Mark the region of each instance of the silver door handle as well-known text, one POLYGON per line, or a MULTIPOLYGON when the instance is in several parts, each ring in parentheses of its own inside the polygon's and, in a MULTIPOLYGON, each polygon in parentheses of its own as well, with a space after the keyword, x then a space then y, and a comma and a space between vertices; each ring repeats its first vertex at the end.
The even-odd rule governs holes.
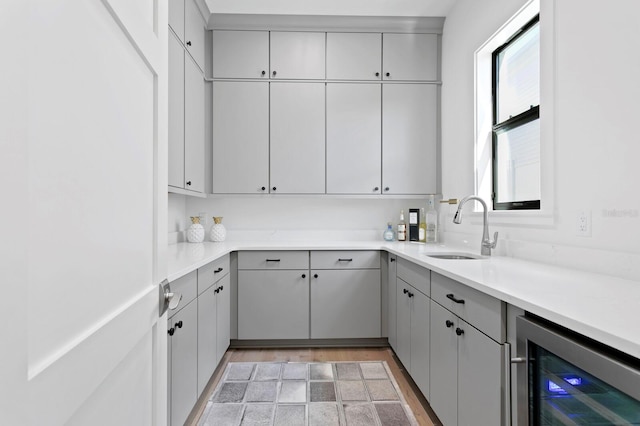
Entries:
POLYGON ((166 278, 159 286, 159 316, 162 316, 168 309, 175 310, 178 306, 182 298, 182 294, 178 294, 171 292, 170 284, 166 278))

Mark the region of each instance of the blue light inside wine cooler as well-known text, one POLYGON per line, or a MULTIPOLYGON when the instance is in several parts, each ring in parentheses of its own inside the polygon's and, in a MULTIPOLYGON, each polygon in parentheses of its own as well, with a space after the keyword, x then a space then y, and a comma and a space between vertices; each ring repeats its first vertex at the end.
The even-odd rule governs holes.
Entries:
MULTIPOLYGON (((547 380, 547 388, 549 392, 556 394, 567 394, 568 392, 558 385, 551 380, 547 380)), ((565 377, 564 380, 565 381, 573 386, 578 386, 582 384, 582 377, 565 377)))

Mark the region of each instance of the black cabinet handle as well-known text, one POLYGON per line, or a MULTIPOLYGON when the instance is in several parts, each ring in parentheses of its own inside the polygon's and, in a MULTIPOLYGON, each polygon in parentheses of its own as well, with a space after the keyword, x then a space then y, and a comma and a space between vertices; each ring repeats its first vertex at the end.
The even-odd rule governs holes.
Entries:
POLYGON ((390 262, 394 262, 397 260, 394 258, 390 258, 390 262))
POLYGON ((186 45, 187 43, 187 46, 191 46, 192 44, 192 42, 191 41, 187 41, 186 45))
POLYGON ((225 286, 220 286, 219 289, 221 291, 223 291, 224 287, 225 286))
POLYGON ((386 77, 390 77, 390 73, 388 72, 384 75, 386 75, 386 77))
POLYGON ((408 294, 409 299, 410 298, 414 297, 414 294, 410 292, 408 294))
POLYGON ((216 288, 215 290, 214 288, 214 293, 218 294, 220 292, 220 288, 216 288))
POLYGON ((454 325, 453 321, 449 320, 448 321, 447 319, 445 323, 447 328, 449 328, 453 326, 454 325))
POLYGON ((303 279, 306 278, 306 274, 302 274, 302 277, 303 279))
POLYGON ((277 188, 275 186, 271 188, 273 189, 271 190, 276 191, 277 188))
POLYGON ((178 321, 175 325, 175 328, 178 329, 178 328, 182 328, 183 324, 182 320, 178 321))
POLYGON ((318 274, 314 274, 314 278, 318 278, 318 274))
POLYGON ((354 260, 351 258, 339 258, 338 261, 341 262, 351 262, 354 260))
POLYGON ((403 294, 407 294, 408 292, 409 291, 405 288, 404 290, 403 288, 403 294))
POLYGON ((455 294, 447 294, 446 297, 456 303, 461 304, 465 304, 465 300, 463 299, 458 299, 453 295, 455 294))
POLYGON ((389 187, 385 187, 384 190, 385 192, 390 190, 390 188, 389 187))
POLYGON ((266 75, 266 71, 263 70, 261 73, 262 76, 265 76, 266 75))
POLYGON ((463 330, 460 328, 456 328, 456 330, 455 331, 458 336, 460 336, 464 334, 464 330, 463 330))
POLYGON ((224 268, 220 267, 218 269, 214 271, 214 274, 218 273, 223 271, 223 269, 224 268))
POLYGON ((174 328, 170 328, 168 331, 168 334, 171 336, 173 336, 175 332, 175 329, 174 328))
POLYGON ((276 76, 276 72, 275 69, 272 73, 273 76, 276 76))
POLYGON ((280 259, 266 259, 266 262, 279 262, 282 260, 280 259))
POLYGON ((192 184, 191 181, 187 181, 186 184, 186 185, 190 186, 192 184))
POLYGON ((377 71, 375 74, 376 77, 379 77, 380 75, 379 71, 378 73, 377 71))

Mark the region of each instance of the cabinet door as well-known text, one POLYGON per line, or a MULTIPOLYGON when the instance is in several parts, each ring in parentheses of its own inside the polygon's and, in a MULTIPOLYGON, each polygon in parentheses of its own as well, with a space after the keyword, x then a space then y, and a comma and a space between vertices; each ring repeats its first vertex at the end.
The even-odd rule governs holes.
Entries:
POLYGON ((284 79, 325 79, 325 33, 321 32, 282 32, 272 31, 270 35, 270 50, 271 78, 284 79))
POLYGON ((410 368, 411 362, 411 302, 408 293, 411 287, 400 279, 397 279, 396 307, 396 316, 397 320, 396 327, 396 347, 395 351, 398 357, 408 371, 410 368))
POLYGON ((204 192, 204 167, 205 163, 204 159, 205 145, 205 103, 204 82, 200 71, 197 66, 188 56, 185 60, 185 108, 184 112, 185 116, 185 127, 184 131, 185 145, 184 151, 185 167, 184 188, 190 190, 198 192, 204 192))
POLYGON ((216 333, 217 338, 216 343, 216 365, 219 363, 229 346, 230 342, 230 336, 231 300, 231 283, 230 279, 231 275, 227 274, 226 276, 218 281, 214 287, 219 288, 219 291, 217 295, 216 326, 217 326, 216 333))
POLYGON ((282 270, 265 271, 261 270, 243 270, 238 272, 238 339, 309 339, 309 280, 308 271, 282 270))
POLYGON ((269 66, 269 33, 265 31, 237 31, 215 30, 213 34, 213 78, 268 78, 269 66))
POLYGON ((176 332, 170 337, 171 353, 171 387, 170 391, 171 405, 171 425, 183 425, 196 402, 198 389, 197 376, 197 303, 192 301, 172 318, 171 325, 176 332), (181 323, 181 327, 177 326, 181 323))
POLYGON ((381 41, 382 37, 380 33, 327 33, 326 47, 327 79, 348 80, 381 80, 381 75, 382 45, 381 41))
POLYGON ((197 64, 201 71, 205 72, 205 48, 204 44, 205 36, 205 24, 204 19, 200 12, 195 0, 184 0, 185 4, 184 17, 185 15, 185 47, 197 64))
MULTIPOLYGON (((453 314, 435 302, 431 301, 431 316, 430 331, 431 335, 430 350, 430 361, 432 368, 430 372, 430 404, 436 414, 444 425, 457 425, 458 389, 458 353, 457 349, 458 339, 455 330, 457 326, 457 317, 453 314)), ((478 425, 486 423, 477 422, 478 425)))
POLYGON ((377 338, 381 337, 380 300, 380 269, 370 270, 311 270, 311 338, 377 338))
POLYGON ((225 82, 215 81, 213 87, 213 193, 242 193, 251 194, 268 192, 269 180, 269 87, 267 82, 225 82))
MULTIPOLYGON (((168 185, 180 188, 184 188, 185 181, 184 176, 185 159, 184 154, 184 72, 184 49, 174 35, 170 33, 168 37, 168 54, 169 58, 168 69, 168 96, 169 100, 168 111, 168 185)), ((172 0, 171 4, 177 3, 177 1, 172 0)))
POLYGON ((479 425, 499 425, 504 424, 502 417, 503 409, 502 387, 504 374, 503 359, 503 346, 499 344, 462 320, 458 326, 465 332, 458 339, 458 425, 462 426, 479 425))
MULTIPOLYGON (((168 3, 169 10, 168 13, 168 21, 169 25, 173 30, 178 37, 181 42, 185 41, 184 40, 184 29, 185 17, 184 13, 185 5, 185 0, 169 0, 168 3)), ((171 64, 171 60, 169 63, 171 64)))
POLYGON ((270 110, 271 119, 270 134, 270 185, 272 193, 325 193, 325 83, 271 83, 270 110))
POLYGON ((197 303, 198 326, 197 331, 198 338, 197 343, 197 394, 200 395, 204 389, 212 375, 217 365, 216 352, 216 338, 217 320, 216 303, 217 295, 215 287, 210 287, 198 296, 197 303))
POLYGON ((388 309, 388 338, 390 346, 397 352, 396 321, 397 312, 396 299, 397 285, 396 271, 397 259, 395 255, 389 254, 388 265, 388 309))
POLYGON ((327 193, 338 194, 379 194, 381 182, 381 89, 379 84, 357 84, 331 83, 326 86, 327 118, 326 126, 327 136, 326 147, 327 193))
POLYGON ((427 194, 436 192, 437 140, 437 86, 425 84, 388 84, 383 86, 383 136, 382 140, 383 152, 382 168, 383 194, 427 194))
POLYGON ((411 307, 411 320, 410 335, 411 333, 410 356, 411 361, 409 373, 422 392, 425 397, 429 400, 430 356, 430 299, 418 291, 412 288, 411 307))
POLYGON ((384 33, 383 38, 383 78, 386 80, 411 80, 434 81, 438 79, 438 36, 435 34, 396 34, 384 33))

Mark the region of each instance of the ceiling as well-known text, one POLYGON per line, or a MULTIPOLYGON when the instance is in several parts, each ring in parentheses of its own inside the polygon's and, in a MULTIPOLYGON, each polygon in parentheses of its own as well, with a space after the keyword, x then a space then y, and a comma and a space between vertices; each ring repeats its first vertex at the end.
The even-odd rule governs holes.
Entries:
POLYGON ((244 14, 310 15, 378 16, 439 17, 446 16, 456 0, 272 0, 268 1, 262 0, 204 0, 211 13, 244 14))

